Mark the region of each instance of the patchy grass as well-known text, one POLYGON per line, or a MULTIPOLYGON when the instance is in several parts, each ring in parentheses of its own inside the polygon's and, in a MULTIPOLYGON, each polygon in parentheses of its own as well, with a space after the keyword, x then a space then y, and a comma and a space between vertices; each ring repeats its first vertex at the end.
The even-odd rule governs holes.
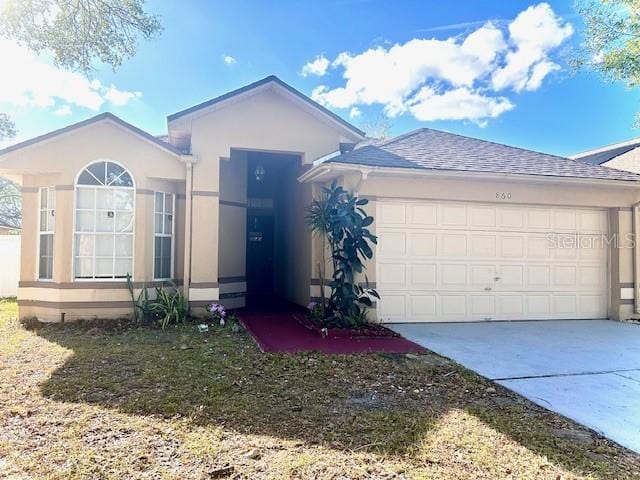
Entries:
POLYGON ((224 476, 235 478, 440 478, 444 479, 501 478, 633 478, 640 470, 640 458, 599 437, 576 445, 553 434, 556 429, 582 430, 573 423, 543 410, 457 366, 429 354, 411 357, 384 355, 341 356, 261 354, 248 335, 217 327, 208 334, 199 334, 192 324, 162 331, 149 329, 120 329, 90 330, 84 325, 38 325, 28 331, 15 321, 15 302, 0 304, 0 478, 84 479, 161 478, 194 479, 224 476))

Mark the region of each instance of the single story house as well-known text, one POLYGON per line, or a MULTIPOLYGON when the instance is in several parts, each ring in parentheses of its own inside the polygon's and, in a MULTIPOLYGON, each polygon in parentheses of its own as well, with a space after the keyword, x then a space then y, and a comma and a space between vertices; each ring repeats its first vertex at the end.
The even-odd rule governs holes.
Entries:
POLYGON ((137 287, 159 285, 170 279, 182 285, 195 313, 214 301, 233 307, 256 305, 275 296, 303 305, 320 294, 318 267, 321 256, 320 243, 305 225, 305 209, 324 184, 336 180, 368 200, 379 244, 366 274, 382 295, 372 315, 385 322, 414 322, 535 319, 628 318, 637 312, 636 250, 631 240, 637 229, 640 175, 426 128, 383 141, 368 140, 363 132, 273 76, 167 117, 167 136, 156 137, 108 113, 0 150, 0 174, 19 179, 23 187, 23 224, 21 274, 18 297, 21 317, 35 316, 47 321, 85 317, 112 317, 132 313, 125 278, 130 273, 137 287))

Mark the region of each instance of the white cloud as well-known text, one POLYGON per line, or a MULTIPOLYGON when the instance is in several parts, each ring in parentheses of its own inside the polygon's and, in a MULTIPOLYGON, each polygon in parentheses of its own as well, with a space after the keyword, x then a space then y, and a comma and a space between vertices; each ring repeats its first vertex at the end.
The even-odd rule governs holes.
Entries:
POLYGON ((360 117, 362 113, 360 109, 357 107, 352 107, 349 113, 350 118, 355 118, 360 117))
POLYGON ((313 61, 307 63, 302 67, 301 74, 302 76, 306 77, 310 75, 321 76, 325 75, 330 65, 330 61, 323 55, 321 55, 316 57, 313 61))
POLYGON ((125 105, 131 101, 135 99, 141 98, 142 93, 138 91, 134 92, 126 91, 122 91, 118 89, 113 85, 112 85, 104 91, 104 98, 109 101, 112 105, 117 106, 121 106, 125 105))
POLYGON ((409 107, 409 111, 417 120, 424 121, 449 120, 469 120, 483 126, 487 118, 495 118, 515 107, 510 100, 504 97, 488 97, 463 87, 439 93, 430 87, 425 86, 414 96, 409 107))
POLYGON ((226 56, 223 56, 223 62, 228 65, 232 65, 237 64, 237 60, 232 56, 228 55, 224 55, 226 56))
POLYGON ((511 100, 491 93, 509 89, 516 92, 538 89, 549 74, 560 68, 550 57, 551 52, 563 43, 573 32, 571 25, 563 22, 545 2, 522 11, 505 29, 491 22, 487 22, 466 36, 457 36, 446 39, 425 39, 417 38, 389 47, 376 47, 357 54, 346 52, 339 54, 330 65, 334 68, 341 69, 344 83, 333 88, 321 84, 312 91, 312 98, 326 106, 337 108, 350 108, 360 105, 382 104, 385 113, 391 117, 408 113, 423 121, 442 119, 465 119, 480 123, 485 119, 494 118, 515 107, 511 100))
POLYGON ((23 107, 53 108, 59 100, 70 108, 72 106, 81 107, 97 111, 107 102, 115 106, 121 106, 136 98, 140 97, 140 92, 130 92, 118 90, 115 86, 104 87, 98 79, 90 80, 78 73, 57 68, 39 56, 9 40, 0 39, 0 64, 5 65, 10 74, 0 75, 0 102, 23 107))
POLYGON ((55 110, 54 113, 57 116, 63 117, 72 115, 72 110, 70 106, 68 105, 63 105, 55 110))
POLYGON ((493 73, 492 80, 492 87, 496 90, 511 88, 517 92, 525 90, 536 90, 549 73, 561 68, 549 59, 550 52, 559 46, 574 33, 573 27, 556 15, 548 4, 542 3, 521 12, 509 26, 509 35, 513 48, 506 56, 504 66, 493 73))

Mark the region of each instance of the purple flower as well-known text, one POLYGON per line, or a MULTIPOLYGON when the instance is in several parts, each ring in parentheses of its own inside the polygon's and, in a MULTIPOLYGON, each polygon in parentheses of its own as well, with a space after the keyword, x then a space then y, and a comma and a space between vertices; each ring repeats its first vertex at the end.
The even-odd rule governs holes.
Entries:
POLYGON ((215 303, 212 304, 208 306, 208 311, 214 315, 212 316, 216 316, 222 318, 226 317, 226 312, 225 308, 222 305, 215 303))
POLYGON ((313 301, 307 305, 308 310, 312 311, 317 307, 318 303, 313 301))

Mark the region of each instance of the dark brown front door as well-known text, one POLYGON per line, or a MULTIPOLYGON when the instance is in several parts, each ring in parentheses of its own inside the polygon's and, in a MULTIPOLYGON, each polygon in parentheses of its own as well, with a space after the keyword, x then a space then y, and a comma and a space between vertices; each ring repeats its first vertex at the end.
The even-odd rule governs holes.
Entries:
POLYGON ((250 303, 254 300, 269 299, 273 296, 274 268, 274 221, 273 216, 267 215, 256 215, 248 214, 247 219, 247 253, 246 258, 247 264, 246 269, 247 275, 247 289, 248 299, 250 303))

